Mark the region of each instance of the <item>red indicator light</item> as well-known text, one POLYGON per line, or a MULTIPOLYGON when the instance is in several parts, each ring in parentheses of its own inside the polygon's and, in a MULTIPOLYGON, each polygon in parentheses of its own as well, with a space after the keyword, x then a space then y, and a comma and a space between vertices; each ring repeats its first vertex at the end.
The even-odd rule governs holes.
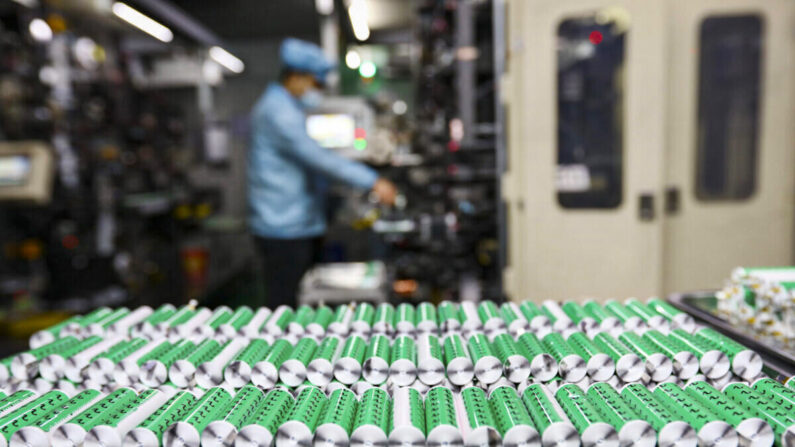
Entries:
POLYGON ((362 128, 356 128, 354 131, 354 138, 359 139, 365 139, 366 137, 366 130, 362 128))
POLYGON ((67 235, 62 238, 62 243, 63 247, 69 250, 70 250, 76 249, 79 244, 79 240, 76 236, 72 235, 67 235))
POLYGON ((592 44, 596 45, 602 42, 603 38, 603 36, 601 32, 597 31, 592 31, 589 36, 589 39, 592 44))

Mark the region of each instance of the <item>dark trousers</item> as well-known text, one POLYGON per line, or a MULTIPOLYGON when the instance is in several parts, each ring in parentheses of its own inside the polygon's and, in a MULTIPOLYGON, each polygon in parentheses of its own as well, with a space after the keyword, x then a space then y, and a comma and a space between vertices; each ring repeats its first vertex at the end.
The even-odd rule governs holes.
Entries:
POLYGON ((256 244, 263 260, 266 297, 265 305, 273 310, 280 305, 287 305, 295 308, 297 303, 297 294, 301 278, 307 270, 322 259, 323 237, 295 239, 278 239, 255 237, 256 244))

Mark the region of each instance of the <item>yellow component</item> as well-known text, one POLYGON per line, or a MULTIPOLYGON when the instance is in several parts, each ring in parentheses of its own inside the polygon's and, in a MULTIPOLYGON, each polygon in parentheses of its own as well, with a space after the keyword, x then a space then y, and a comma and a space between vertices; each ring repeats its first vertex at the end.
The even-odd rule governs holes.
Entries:
POLYGON ((38 259, 42 256, 43 250, 43 245, 40 240, 34 239, 27 239, 20 244, 19 249, 19 253, 22 258, 28 260, 34 260, 38 259))
POLYGON ((194 210, 194 214, 196 218, 202 219, 208 217, 212 212, 212 208, 209 203, 203 203, 196 206, 194 210))
POLYGON ((4 328, 4 332, 13 337, 25 338, 38 331, 52 326, 72 316, 71 314, 60 312, 46 312, 48 313, 33 314, 20 319, 0 321, 0 325, 4 328))
POLYGON ((67 25, 66 21, 63 16, 53 13, 47 16, 46 21, 54 33, 61 33, 67 30, 67 25))
POLYGON ((190 218, 192 214, 191 207, 185 204, 184 205, 180 205, 175 208, 174 214, 177 219, 182 220, 190 218))

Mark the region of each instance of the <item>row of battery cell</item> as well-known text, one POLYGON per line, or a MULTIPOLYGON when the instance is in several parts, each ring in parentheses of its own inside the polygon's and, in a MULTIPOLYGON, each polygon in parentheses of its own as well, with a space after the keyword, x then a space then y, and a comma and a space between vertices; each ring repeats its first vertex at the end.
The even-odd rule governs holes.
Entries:
POLYGON ((649 388, 637 383, 617 388, 601 381, 584 389, 574 384, 564 384, 554 389, 535 382, 518 391, 510 383, 487 390, 477 386, 462 387, 434 386, 422 392, 413 387, 369 388, 358 395, 346 387, 323 390, 307 384, 292 391, 279 386, 267 391, 250 384, 236 391, 225 387, 213 387, 205 391, 188 391, 169 386, 141 390, 121 387, 107 394, 90 388, 73 395, 57 389, 40 395, 28 389, 0 395, 0 444, 20 447, 169 446, 211 447, 230 446, 249 447, 348 446, 416 446, 429 445, 559 447, 655 447, 790 447, 795 446, 795 390, 770 379, 761 379, 752 384, 732 383, 720 390, 703 381, 693 381, 683 387, 668 382, 649 388))

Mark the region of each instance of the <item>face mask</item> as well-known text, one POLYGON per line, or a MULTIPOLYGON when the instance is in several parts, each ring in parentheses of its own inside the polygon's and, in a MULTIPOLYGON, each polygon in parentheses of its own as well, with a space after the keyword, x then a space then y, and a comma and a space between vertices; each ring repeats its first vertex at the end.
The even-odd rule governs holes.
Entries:
POLYGON ((322 93, 318 90, 313 88, 304 93, 300 98, 301 104, 307 109, 313 109, 318 107, 322 102, 324 97, 322 93))

